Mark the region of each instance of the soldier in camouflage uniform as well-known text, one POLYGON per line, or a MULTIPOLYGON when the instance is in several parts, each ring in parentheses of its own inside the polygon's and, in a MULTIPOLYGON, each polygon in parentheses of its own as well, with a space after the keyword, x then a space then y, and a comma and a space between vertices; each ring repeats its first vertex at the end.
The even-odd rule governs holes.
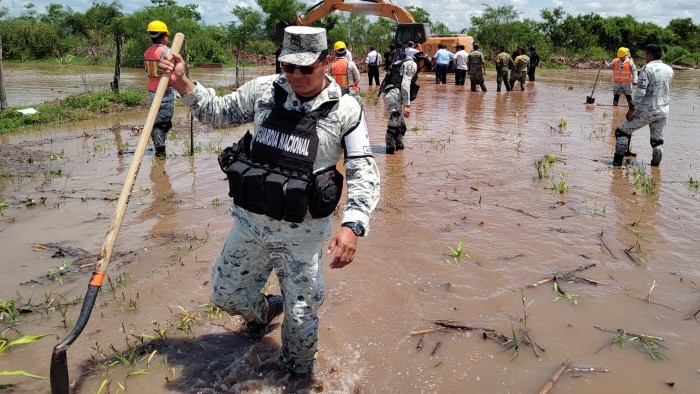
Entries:
POLYGON ((529 56, 524 53, 524 49, 517 50, 521 54, 514 59, 514 64, 510 79, 511 89, 515 89, 515 82, 520 82, 521 91, 525 91, 525 79, 527 75, 529 67, 530 60, 529 56))
POLYGON ((342 95, 340 86, 325 72, 329 62, 325 28, 292 26, 285 29, 283 48, 279 58, 284 74, 256 78, 243 85, 235 92, 222 96, 185 77, 182 56, 172 54, 161 61, 158 68, 171 73, 170 83, 181 95, 190 112, 202 122, 218 129, 253 122, 253 135, 247 133, 230 156, 221 155, 222 167, 226 169, 230 184, 234 184, 237 166, 248 166, 243 174, 242 190, 229 189, 234 198, 230 210, 235 222, 212 270, 212 302, 230 314, 242 316, 245 322, 243 329, 264 336, 273 319, 283 311, 281 363, 292 373, 305 374, 312 372, 317 351, 319 321, 317 311, 324 299, 323 262, 323 243, 330 237, 326 254, 334 253, 329 268, 342 268, 353 261, 358 237, 369 233, 369 217, 379 198, 379 172, 372 155, 364 115, 358 102, 348 95, 342 95), (335 165, 343 154, 348 191, 340 228, 331 236, 331 218, 328 209, 334 210, 342 191, 342 177, 335 169, 335 165), (263 295, 262 291, 273 269, 278 277, 282 296, 263 295), (321 216, 314 214, 314 198, 330 191, 334 199, 321 216), (340 180, 339 188, 321 189, 317 187, 326 174, 335 181, 340 180), (278 220, 276 211, 277 197, 282 199, 283 218, 278 220), (287 207, 303 205, 300 217, 293 216, 287 207), (297 187, 299 181, 305 186, 306 179, 312 179, 308 184, 313 191, 309 197, 306 187, 297 187), (298 172, 297 163, 302 163, 306 172, 298 172), (256 181, 262 172, 263 189, 256 181), (249 196, 251 190, 262 193, 249 196), (290 190, 302 190, 294 196, 290 190), (242 200, 237 193, 244 193, 242 200))
POLYGON ((496 58, 497 86, 497 91, 500 92, 502 83, 504 84, 507 91, 511 91, 510 78, 510 69, 514 67, 514 63, 511 55, 506 52, 504 46, 500 46, 500 52, 496 58))
POLYGON ((471 91, 475 93, 477 84, 481 87, 482 93, 487 91, 484 80, 484 76, 486 72, 486 61, 484 55, 479 49, 479 43, 473 43, 473 51, 469 53, 467 60, 468 70, 470 77, 471 87, 471 91))
POLYGON ((648 125, 650 129, 650 143, 653 148, 651 166, 659 166, 663 153, 663 132, 669 112, 669 96, 670 84, 674 74, 672 68, 661 61, 662 51, 658 45, 650 44, 645 47, 646 54, 645 59, 647 63, 639 72, 637 88, 632 97, 632 102, 626 116, 626 120, 615 130, 616 142, 613 166, 621 166, 626 152, 629 148, 629 142, 634 131, 648 125))
POLYGON ((411 92, 420 70, 425 67, 428 60, 422 52, 418 52, 411 57, 406 57, 403 59, 393 62, 380 87, 380 94, 384 93, 384 102, 389 114, 388 124, 385 138, 387 154, 394 154, 396 150, 404 150, 403 137, 407 130, 405 119, 409 117, 411 113, 411 92))

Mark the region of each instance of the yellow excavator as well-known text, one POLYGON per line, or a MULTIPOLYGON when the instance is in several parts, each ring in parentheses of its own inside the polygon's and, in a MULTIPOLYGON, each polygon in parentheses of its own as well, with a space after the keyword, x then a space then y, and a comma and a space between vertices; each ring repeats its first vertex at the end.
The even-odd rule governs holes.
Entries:
POLYGON ((322 0, 308 9, 305 15, 296 15, 295 25, 307 26, 336 11, 344 11, 384 17, 396 21, 397 25, 394 38, 394 43, 405 46, 410 41, 420 44, 421 50, 432 58, 437 51, 439 42, 445 44, 450 51, 456 52, 456 46, 460 44, 465 46, 467 53, 472 50, 474 41, 472 37, 466 34, 455 34, 443 36, 431 36, 429 25, 422 23, 417 23, 411 14, 405 9, 395 4, 379 0, 359 0, 359 2, 347 2, 343 0, 322 0))

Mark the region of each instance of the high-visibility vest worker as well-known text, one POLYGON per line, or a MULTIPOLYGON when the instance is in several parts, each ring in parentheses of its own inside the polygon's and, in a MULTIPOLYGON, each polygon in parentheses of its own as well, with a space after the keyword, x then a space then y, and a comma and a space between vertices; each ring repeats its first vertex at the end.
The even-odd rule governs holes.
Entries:
POLYGON ((630 50, 624 47, 620 47, 617 53, 617 57, 613 61, 613 82, 632 83, 632 72, 630 64, 630 60, 628 56, 629 51, 630 50), (621 60, 624 62, 620 65, 621 60))
POLYGON ((335 80, 342 88, 348 88, 348 59, 344 57, 336 59, 332 61, 331 66, 331 70, 330 74, 335 80))
MULTIPOLYGON (((156 91, 158 86, 160 74, 157 67, 158 62, 168 48, 167 45, 154 43, 151 47, 148 48, 144 54, 144 67, 148 76, 148 90, 152 92, 156 91)), ((156 20, 151 22, 150 22, 146 30, 154 40, 164 34, 166 37, 170 34, 166 24, 161 21, 156 20)))

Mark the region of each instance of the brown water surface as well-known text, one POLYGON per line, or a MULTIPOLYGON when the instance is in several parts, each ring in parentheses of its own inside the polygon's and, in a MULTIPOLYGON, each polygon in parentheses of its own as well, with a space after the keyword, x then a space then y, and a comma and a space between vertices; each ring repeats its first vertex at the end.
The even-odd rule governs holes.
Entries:
MULTIPOLYGON (((700 106, 698 72, 678 72, 672 86, 672 109, 666 128, 664 160, 659 168, 651 169, 648 127, 633 134, 632 148, 640 154, 632 164, 612 170, 613 130, 624 118, 625 109, 612 107, 611 84, 598 83, 595 105, 585 105, 596 72, 546 70, 523 92, 495 92, 495 82, 487 79, 488 93, 473 93, 453 85, 434 85, 427 75, 408 121, 405 150, 395 155, 382 154, 386 116, 383 104, 364 106, 382 179, 382 198, 372 218, 370 235, 360 240, 355 263, 341 270, 326 270, 326 301, 321 310, 321 337, 315 384, 296 381, 283 373, 277 363, 279 329, 258 343, 238 336, 238 319, 208 315, 209 274, 232 220, 227 213, 227 186, 216 160, 216 151, 238 139, 247 127, 216 131, 194 122, 196 155, 188 157, 190 118, 179 104, 165 162, 146 155, 131 199, 104 286, 85 331, 67 351, 71 375, 79 392, 94 393, 108 380, 110 392, 175 392, 243 392, 276 393, 300 391, 387 393, 536 393, 565 359, 575 366, 609 372, 566 372, 555 384, 556 393, 697 393, 700 386, 699 338, 700 276, 695 240, 700 236, 699 192, 687 182, 700 178, 696 131, 700 106), (664 338, 657 350, 665 359, 656 360, 634 347, 640 340, 611 345, 617 329, 664 338), (560 279, 560 286, 577 300, 556 299, 551 282, 528 287, 560 271, 595 264, 577 274, 599 285, 560 279), (539 349, 520 343, 517 353, 481 336, 486 328, 508 337, 526 332, 539 349), (538 180, 534 161, 552 153, 556 158, 547 179, 538 180), (136 365, 121 365, 112 355, 141 346, 136 365), (435 318, 479 329, 412 332, 436 328, 435 318), (558 185, 569 187, 563 194, 549 189, 558 185), (461 254, 454 258, 451 250, 462 244, 461 254)), ((35 312, 23 314, 5 336, 53 334, 35 343, 13 347, 0 357, 0 370, 21 370, 48 377, 44 380, 2 375, 0 384, 13 384, 16 392, 47 392, 51 348, 65 336, 78 315, 79 305, 64 306, 82 295, 114 210, 132 156, 117 151, 135 147, 146 108, 131 115, 44 128, 40 131, 2 136, 0 144, 4 158, 0 181, 0 201, 9 204, 0 218, 0 299, 34 304, 35 312)), ((9 84, 8 97, 31 106, 48 93, 29 78, 22 88, 9 84)), ((74 74, 62 82, 60 75, 41 78, 54 90, 70 91, 83 78, 74 74)), ((107 71, 88 78, 108 82, 112 75, 107 71)), ((23 73, 36 75, 53 71, 27 68, 23 73)))

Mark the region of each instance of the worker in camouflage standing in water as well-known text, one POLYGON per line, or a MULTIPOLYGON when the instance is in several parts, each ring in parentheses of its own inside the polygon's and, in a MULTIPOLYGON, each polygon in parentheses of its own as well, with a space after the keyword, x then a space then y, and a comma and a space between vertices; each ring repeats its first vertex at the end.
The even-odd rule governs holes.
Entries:
POLYGON ((513 69, 511 73, 511 80, 510 78, 511 89, 515 89, 515 82, 520 82, 521 91, 525 91, 525 79, 527 75, 529 68, 530 60, 529 56, 525 54, 524 49, 520 48, 518 51, 519 55, 514 59, 514 65, 513 69))
POLYGON ((486 72, 486 61, 484 55, 479 49, 480 47, 478 43, 473 43, 473 51, 469 53, 467 58, 468 70, 470 78, 472 92, 476 92, 476 86, 480 85, 482 93, 487 91, 484 80, 484 76, 486 72))
MULTIPOLYGON (((167 26, 163 21, 155 20, 149 23, 146 30, 152 41, 152 45, 144 52, 144 67, 148 76, 148 92, 150 101, 153 101, 159 82, 160 74, 157 67, 157 63, 162 57, 171 51, 167 45, 169 33, 167 26)), ((151 136, 154 146, 156 156, 161 157, 165 157, 166 153, 166 148, 165 144, 168 131, 172 128, 172 118, 174 114, 175 100, 175 90, 169 86, 164 95, 156 118, 153 127, 151 136)))
POLYGON ((504 46, 500 46, 500 52, 496 58, 497 87, 497 91, 500 92, 502 83, 505 85, 506 91, 511 91, 510 78, 510 69, 514 67, 514 62, 510 54, 507 53, 504 46))
POLYGON ((407 129, 404 119, 409 117, 411 113, 411 103, 417 96, 419 86, 416 83, 419 71, 427 66, 429 60, 422 52, 418 52, 411 57, 407 57, 393 62, 381 84, 379 94, 384 94, 384 103, 389 113, 389 117, 385 140, 387 154, 394 154, 396 150, 404 150, 403 138, 407 129))

